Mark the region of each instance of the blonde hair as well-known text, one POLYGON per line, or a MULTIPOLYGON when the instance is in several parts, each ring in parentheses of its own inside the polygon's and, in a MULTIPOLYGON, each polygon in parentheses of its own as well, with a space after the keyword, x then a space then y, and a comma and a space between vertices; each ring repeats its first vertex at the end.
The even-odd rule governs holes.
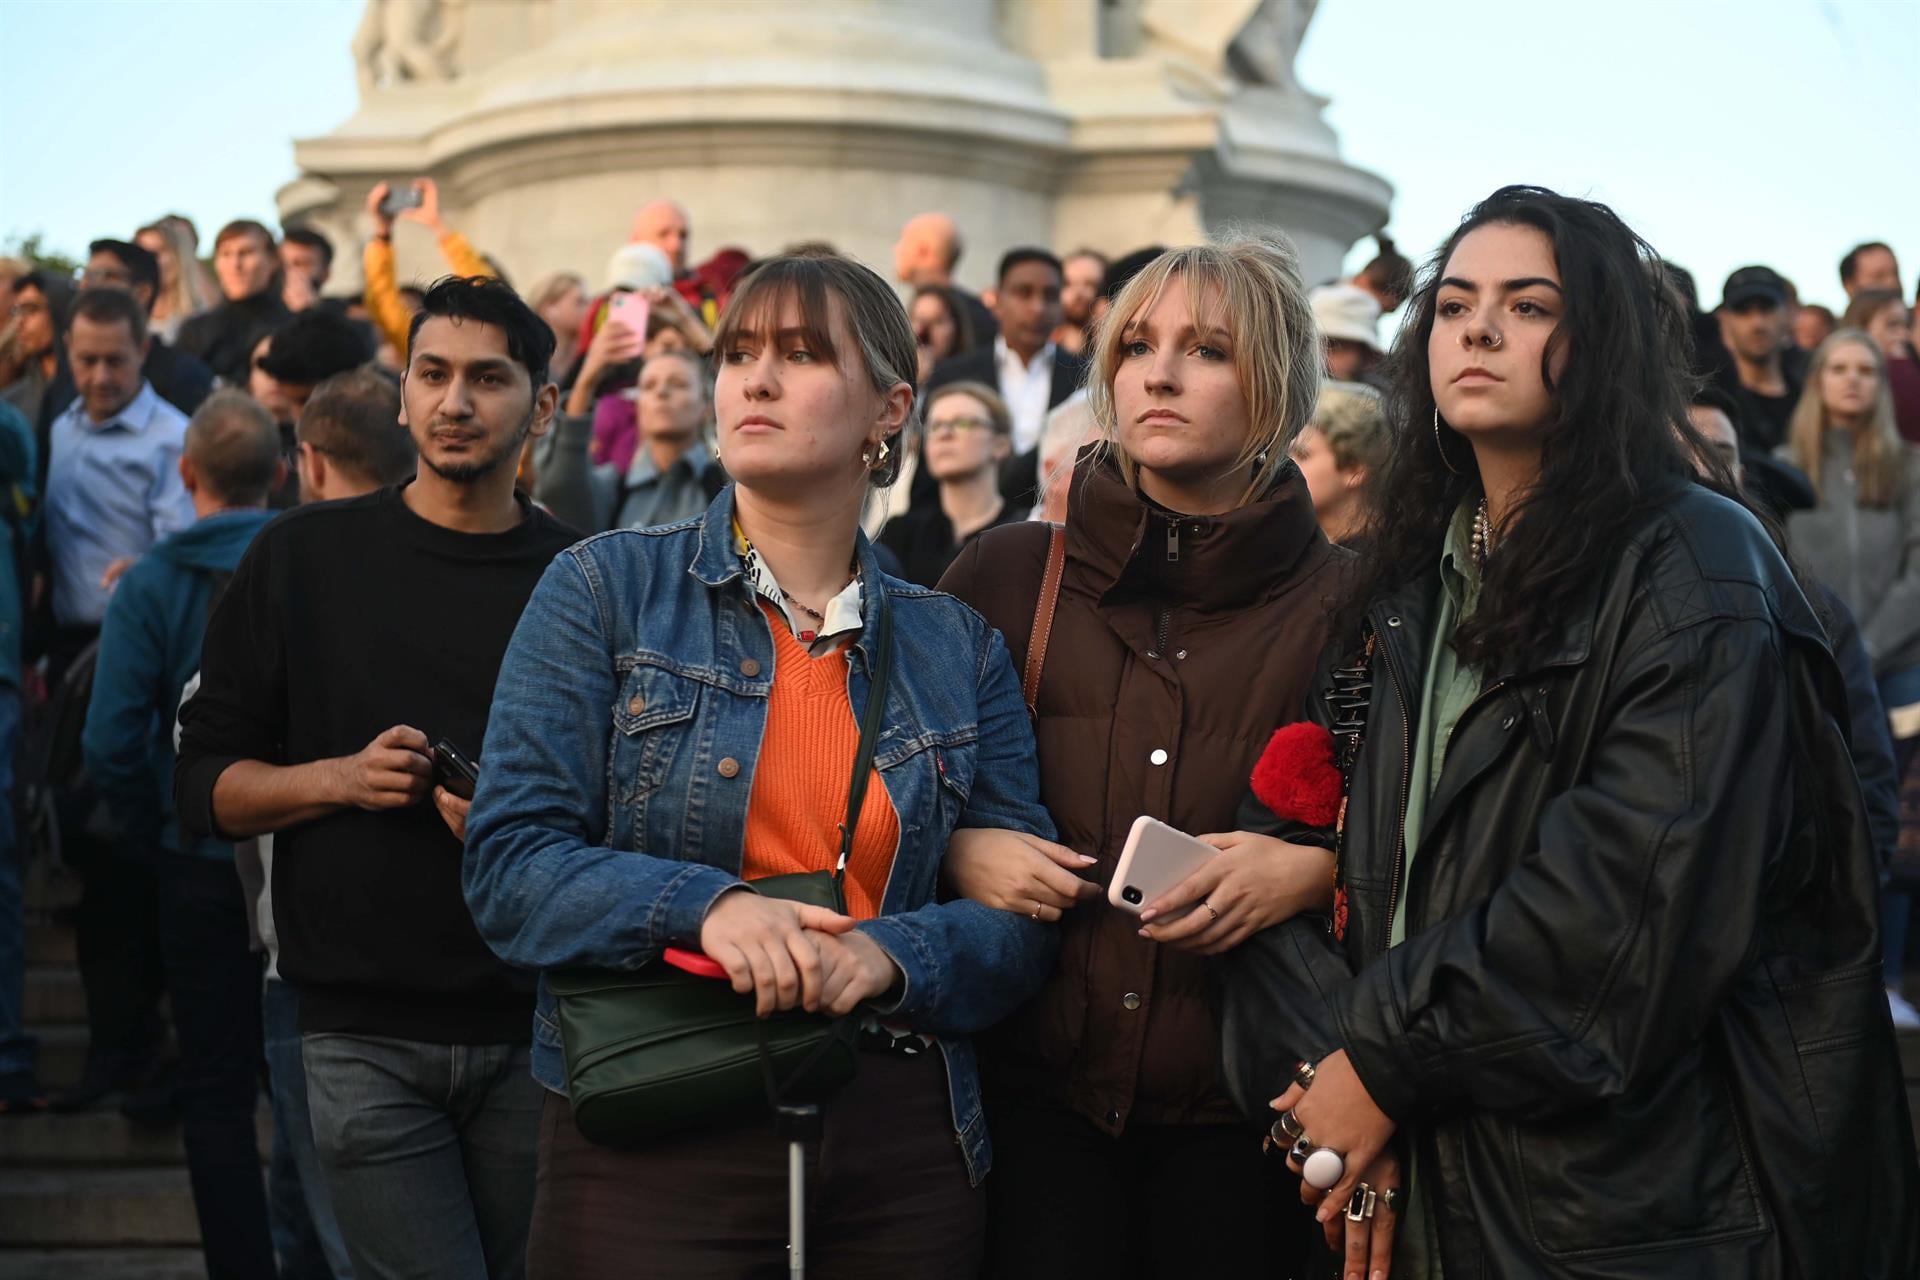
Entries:
POLYGON ((1319 430, 1340 469, 1349 470, 1360 465, 1375 473, 1387 461, 1389 446, 1383 401, 1379 391, 1366 384, 1331 380, 1322 384, 1312 422, 1319 430))
POLYGON ((1836 348, 1850 344, 1867 351, 1876 369, 1878 388, 1865 425, 1853 432, 1853 465, 1860 504, 1870 507, 1890 507, 1904 495, 1907 483, 1909 447, 1897 429, 1885 357, 1863 330, 1842 327, 1823 341, 1811 357, 1803 390, 1789 421, 1787 436, 1793 463, 1805 473, 1817 494, 1822 493, 1821 476, 1825 433, 1842 425, 1831 422, 1821 389, 1826 366, 1836 348))
POLYGON ((151 233, 165 241, 176 263, 176 278, 170 287, 165 281, 163 267, 161 283, 155 293, 164 295, 168 305, 168 319, 184 319, 209 308, 217 300, 208 286, 208 280, 196 257, 197 243, 183 223, 172 217, 164 217, 154 223, 141 227, 135 234, 136 243, 140 236, 151 233))
POLYGON ((588 292, 584 278, 575 272, 567 271, 557 271, 541 278, 532 288, 526 297, 527 305, 537 311, 558 301, 569 291, 578 288, 585 297, 588 292))
POLYGON ((931 413, 933 406, 941 400, 954 395, 963 395, 975 400, 986 410, 992 430, 997 436, 1012 436, 1011 413, 999 392, 978 381, 965 380, 943 384, 925 395, 923 401, 923 418, 931 413))
POLYGON ((1136 464, 1120 445, 1113 386, 1134 320, 1153 307, 1176 276, 1182 282, 1197 328, 1218 327, 1230 336, 1233 362, 1251 426, 1232 468, 1250 470, 1248 483, 1236 505, 1245 505, 1265 493, 1288 460, 1288 445, 1312 415, 1320 383, 1320 344, 1293 247, 1283 237, 1243 235, 1165 252, 1138 273, 1118 295, 1097 330, 1089 362, 1088 396, 1102 451, 1114 456, 1129 487, 1139 490, 1136 464))

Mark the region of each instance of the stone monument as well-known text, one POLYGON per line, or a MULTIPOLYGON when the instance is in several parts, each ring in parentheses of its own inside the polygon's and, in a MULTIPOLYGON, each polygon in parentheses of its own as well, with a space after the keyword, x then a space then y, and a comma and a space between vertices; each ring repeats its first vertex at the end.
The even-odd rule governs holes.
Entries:
MULTIPOLYGON (((279 192, 281 219, 311 222, 347 249, 364 239, 364 196, 377 181, 434 176, 448 220, 524 285, 554 268, 580 270, 594 287, 641 203, 669 195, 691 210, 694 259, 731 244, 762 256, 801 240, 826 240, 891 274, 891 248, 905 219, 931 209, 953 214, 968 240, 959 279, 985 286, 999 252, 1020 242, 1121 253, 1147 243, 1188 243, 1227 225, 1281 227, 1298 244, 1309 283, 1333 276, 1350 245, 1384 223, 1392 189, 1380 178, 1343 162, 1318 98, 1294 80, 1293 63, 1317 0, 460 0, 369 0, 354 41, 361 107, 332 134, 295 143, 300 177, 279 192)), ((400 224, 402 267, 429 272, 437 257, 418 227, 400 224)), ((357 253, 342 251, 342 278, 357 268, 357 253)))

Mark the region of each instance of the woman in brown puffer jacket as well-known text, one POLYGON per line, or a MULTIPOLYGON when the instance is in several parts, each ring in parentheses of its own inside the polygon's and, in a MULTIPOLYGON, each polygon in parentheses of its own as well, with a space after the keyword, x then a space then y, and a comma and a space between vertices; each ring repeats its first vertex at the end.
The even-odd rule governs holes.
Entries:
MULTIPOLYGON (((1328 628, 1328 608, 1347 559, 1320 535, 1308 489, 1286 448, 1315 405, 1320 351, 1293 253, 1284 244, 1252 240, 1168 252, 1118 296, 1092 356, 1090 396, 1104 439, 1081 455, 1071 483, 1063 572, 1035 706, 1043 795, 1066 847, 999 832, 957 832, 945 865, 956 894, 1062 924, 1062 958, 1049 986, 982 1046, 994 1150, 987 1276, 1294 1276, 1312 1233, 1290 1174, 1260 1153, 1263 1120, 1241 1116, 1221 1086, 1209 957, 1296 913, 1330 906, 1333 862, 1327 853, 1233 830, 1234 815, 1273 726, 1297 717, 1328 628), (1104 894, 1133 820, 1144 813, 1207 840, 1223 852, 1139 917, 1110 906, 1104 894)), ((1052 534, 1040 524, 990 530, 969 544, 941 583, 1000 628, 1023 668, 1052 534)))

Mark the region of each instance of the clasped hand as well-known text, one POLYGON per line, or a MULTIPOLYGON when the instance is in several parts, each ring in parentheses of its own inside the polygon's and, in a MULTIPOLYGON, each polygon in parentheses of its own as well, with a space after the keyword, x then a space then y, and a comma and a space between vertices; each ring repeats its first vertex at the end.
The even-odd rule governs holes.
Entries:
POLYGON ((893 960, 868 935, 855 931, 853 918, 818 906, 766 897, 738 887, 723 894, 709 910, 698 937, 701 951, 724 968, 737 994, 754 994, 758 1017, 797 1008, 839 1016, 852 1012, 860 1003, 884 995, 900 977, 893 960))
POLYGON ((1177 949, 1213 956, 1235 948, 1255 933, 1306 911, 1327 909, 1332 904, 1333 856, 1329 851, 1242 831, 1196 837, 1221 851, 1181 883, 1155 899, 1141 912, 1141 936, 1177 949))

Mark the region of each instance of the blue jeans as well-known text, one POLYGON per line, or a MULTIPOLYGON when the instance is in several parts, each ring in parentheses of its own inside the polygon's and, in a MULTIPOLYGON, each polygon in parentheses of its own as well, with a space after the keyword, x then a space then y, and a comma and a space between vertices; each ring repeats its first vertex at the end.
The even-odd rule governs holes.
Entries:
POLYGON ((332 1207, 313 1138, 299 1034, 297 997, 291 985, 269 978, 263 992, 263 1026, 273 1118, 273 1137, 268 1176, 269 1211, 281 1280, 351 1280, 352 1269, 332 1207))
POLYGON ((528 1045, 448 1045, 334 1033, 306 1033, 302 1042, 314 1139, 356 1276, 365 1280, 524 1280, 543 1093, 531 1077, 528 1045))
POLYGON ((25 930, 22 884, 22 852, 18 844, 14 812, 15 757, 20 743, 21 719, 21 694, 16 686, 0 684, 0 1075, 34 1071, 37 1042, 23 1032, 23 1012, 25 965, 25 930))

